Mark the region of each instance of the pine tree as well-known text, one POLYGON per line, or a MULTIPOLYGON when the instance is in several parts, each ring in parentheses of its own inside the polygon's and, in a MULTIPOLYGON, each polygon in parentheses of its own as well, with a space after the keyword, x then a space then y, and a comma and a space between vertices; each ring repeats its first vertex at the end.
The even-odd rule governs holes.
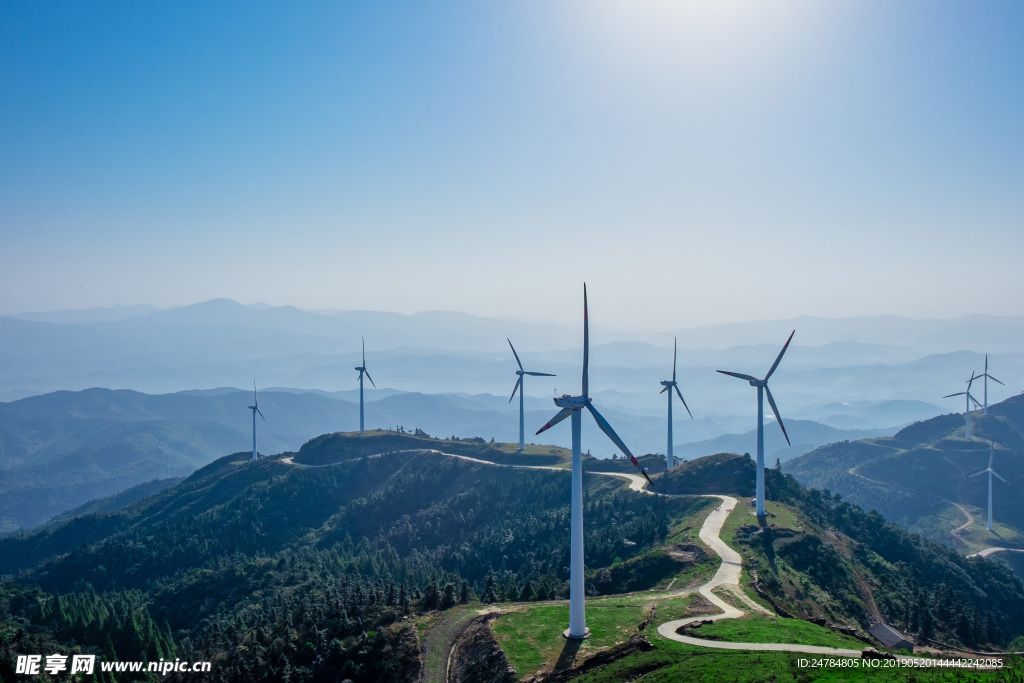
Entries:
POLYGON ((455 586, 451 583, 447 583, 444 589, 443 596, 441 602, 441 609, 448 609, 456 604, 455 597, 455 586))
POLYGON ((487 575, 485 589, 481 597, 481 601, 487 603, 492 603, 498 600, 495 591, 495 576, 493 570, 490 570, 487 575))

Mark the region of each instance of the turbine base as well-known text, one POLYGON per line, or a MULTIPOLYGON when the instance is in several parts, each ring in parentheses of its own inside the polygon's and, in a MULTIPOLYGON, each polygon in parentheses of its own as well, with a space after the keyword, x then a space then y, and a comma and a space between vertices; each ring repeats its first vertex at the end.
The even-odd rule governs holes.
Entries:
POLYGON ((585 632, 583 636, 578 636, 571 635, 570 630, 566 629, 562 634, 564 639, 571 640, 582 640, 590 637, 591 633, 590 628, 585 628, 585 632))

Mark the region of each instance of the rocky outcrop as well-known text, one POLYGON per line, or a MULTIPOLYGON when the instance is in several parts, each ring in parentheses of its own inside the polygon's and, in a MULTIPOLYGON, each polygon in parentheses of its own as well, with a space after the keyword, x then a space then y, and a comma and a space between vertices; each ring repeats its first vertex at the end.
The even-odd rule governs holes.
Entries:
POLYGON ((490 627, 490 623, 496 615, 492 613, 479 616, 472 619, 461 632, 452 648, 448 670, 448 683, 478 683, 482 681, 501 683, 516 683, 518 677, 495 639, 490 627))
MULTIPOLYGON (((637 634, 631 637, 628 641, 600 651, 584 660, 579 666, 573 668, 555 672, 541 679, 546 683, 560 683, 574 679, 588 672, 605 666, 639 651, 646 652, 654 648, 644 635, 637 634)), ((647 669, 634 672, 642 674, 664 665, 661 663, 657 663, 647 669)))

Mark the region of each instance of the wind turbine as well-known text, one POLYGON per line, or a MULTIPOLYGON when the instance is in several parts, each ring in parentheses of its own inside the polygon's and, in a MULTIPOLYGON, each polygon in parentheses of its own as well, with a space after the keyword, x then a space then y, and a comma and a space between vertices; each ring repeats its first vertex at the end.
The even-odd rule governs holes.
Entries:
POLYGON ((258 407, 258 402, 256 390, 256 385, 254 380, 254 404, 247 407, 252 410, 253 426, 253 437, 252 460, 257 460, 256 423, 255 417, 258 412, 260 416, 265 422, 265 418, 258 407))
POLYGON ((520 400, 519 413, 519 450, 523 452, 525 445, 524 408, 524 378, 526 375, 535 376, 555 376, 554 374, 537 372, 529 372, 525 371, 511 341, 507 338, 511 348, 519 366, 519 370, 515 373, 518 375, 517 381, 509 401, 510 404, 519 389, 520 400))
POLYGON ((537 431, 538 435, 571 415, 572 453, 571 486, 571 535, 570 604, 569 627, 563 634, 566 638, 579 639, 585 638, 590 634, 585 624, 584 559, 582 500, 581 418, 583 409, 589 410, 600 428, 630 459, 639 469, 650 484, 650 478, 609 424, 594 407, 589 396, 588 362, 589 354, 589 327, 586 288, 584 283, 584 333, 582 391, 580 395, 571 396, 566 394, 553 400, 561 409, 553 418, 537 431))
POLYGON ((733 372, 719 370, 716 372, 747 380, 751 386, 757 387, 758 414, 757 423, 756 496, 756 516, 765 517, 764 464, 763 415, 763 395, 767 394, 768 401, 787 442, 791 445, 782 420, 767 384, 769 379, 777 368, 795 333, 794 329, 764 379, 758 379, 752 376, 733 372))
POLYGON ((668 417, 667 440, 666 463, 666 471, 672 468, 675 463, 673 453, 673 432, 672 409, 673 399, 671 389, 674 388, 679 397, 691 418, 693 417, 678 387, 676 380, 677 340, 674 340, 673 374, 671 381, 660 381, 664 388, 659 393, 668 392, 668 417))
POLYGON ((985 356, 985 372, 977 378, 985 378, 983 393, 983 415, 987 415, 988 402, 987 399, 987 382, 989 378, 1000 384, 1005 386, 1006 385, 988 373, 988 353, 985 356))
POLYGON ((970 427, 971 427, 970 416, 970 402, 973 401, 976 407, 981 405, 970 393, 970 389, 973 382, 977 377, 972 370, 972 377, 967 381, 968 386, 966 392, 959 392, 942 397, 946 398, 964 395, 965 397, 965 417, 966 423, 965 434, 965 438, 969 440, 971 439, 970 427))
POLYGON ((988 468, 969 476, 971 478, 987 473, 989 474, 988 479, 988 500, 987 523, 987 530, 993 531, 992 522, 992 476, 997 477, 1005 483, 1009 483, 992 468, 994 455, 994 442, 991 442, 990 451, 990 456, 988 468))
POLYGON ((364 374, 370 381, 372 386, 375 388, 375 384, 370 376, 366 367, 365 354, 365 339, 361 337, 362 341, 362 366, 353 368, 359 371, 360 410, 360 427, 359 434, 365 434, 364 423, 364 408, 363 385, 363 378, 364 374))

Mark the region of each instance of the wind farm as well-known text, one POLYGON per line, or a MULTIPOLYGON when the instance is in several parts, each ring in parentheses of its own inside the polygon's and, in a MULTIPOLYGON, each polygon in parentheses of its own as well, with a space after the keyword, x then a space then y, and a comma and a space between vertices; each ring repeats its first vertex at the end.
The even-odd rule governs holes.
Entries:
POLYGON ((993 484, 992 479, 993 476, 999 479, 1005 483, 1009 483, 993 469, 994 451, 994 442, 990 444, 990 452, 988 466, 985 470, 970 475, 971 478, 984 474, 988 474, 987 517, 986 515, 988 531, 993 531, 993 495, 992 488, 993 484))
POLYGON ((0 680, 166 680, 170 683, 589 683, 869 681, 1011 683, 1024 677, 1024 442, 1024 298, 1019 297, 1024 215, 1024 4, 1014 0, 846 3, 585 0, 439 3, 188 3, 0 3, 2 112, 0 295, 0 680))
POLYGON ((257 450, 256 431, 256 415, 259 414, 262 420, 267 421, 258 407, 258 399, 256 391, 256 386, 254 380, 253 399, 253 405, 247 407, 252 411, 252 460, 256 460, 258 456, 257 450))
POLYGON ((660 381, 664 388, 659 393, 667 393, 667 435, 666 458, 666 470, 672 469, 676 463, 673 451, 673 426, 672 407, 673 401, 672 390, 674 389, 689 416, 693 419, 693 416, 684 399, 676 381, 677 359, 678 348, 677 347, 677 339, 673 339, 673 369, 671 381, 660 381))
POLYGON ((978 378, 984 378, 983 387, 983 415, 988 415, 988 380, 991 379, 998 384, 1003 385, 1003 383, 988 373, 988 355, 986 352, 985 356, 984 367, 984 371, 978 378))
POLYGON ((516 371, 517 376, 517 380, 509 400, 510 404, 518 391, 520 396, 519 407, 519 451, 525 450, 525 411, 524 407, 525 395, 525 376, 556 376, 552 374, 530 371, 525 371, 512 343, 508 338, 507 340, 516 360, 519 370, 516 371))
POLYGON ((943 398, 950 398, 958 396, 965 396, 965 406, 964 416, 965 424, 965 439, 971 440, 971 406, 972 402, 977 407, 982 406, 970 392, 973 381, 977 378, 973 370, 971 376, 967 383, 967 387, 965 391, 943 396, 943 398))
POLYGON ((363 380, 364 374, 373 387, 376 388, 366 366, 365 351, 365 339, 362 339, 362 361, 361 365, 354 368, 359 373, 358 377, 359 385, 359 434, 365 434, 365 419, 363 380))
POLYGON ((790 443, 789 438, 775 402, 768 387, 768 380, 778 367, 795 333, 795 329, 790 335, 767 373, 763 379, 740 373, 730 371, 718 370, 717 372, 739 378, 748 381, 750 385, 757 388, 757 441, 756 464, 756 513, 758 517, 764 517, 766 513, 765 500, 764 466, 763 401, 766 394, 769 403, 777 422, 785 437, 788 445, 790 443))
POLYGON ((588 409, 599 427, 605 434, 641 472, 649 484, 650 479, 639 463, 610 425, 595 408, 589 395, 589 320, 586 287, 584 283, 582 391, 579 395, 563 395, 553 400, 561 409, 556 415, 537 431, 537 436, 567 418, 571 417, 572 449, 571 474, 572 478, 570 540, 571 545, 569 591, 570 598, 569 615, 569 626, 565 633, 566 638, 581 639, 589 635, 585 617, 583 491, 582 448, 581 443, 582 409, 588 409))

